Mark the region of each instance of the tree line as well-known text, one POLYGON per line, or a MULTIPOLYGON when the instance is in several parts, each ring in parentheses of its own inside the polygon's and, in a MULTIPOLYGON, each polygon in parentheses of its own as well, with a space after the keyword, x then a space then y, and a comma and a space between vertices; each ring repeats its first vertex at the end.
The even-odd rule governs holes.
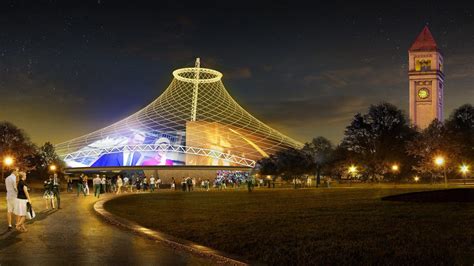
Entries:
POLYGON ((54 145, 49 142, 44 143, 41 147, 34 144, 24 130, 21 129, 9 122, 4 121, 0 123, 0 165, 4 168, 8 167, 4 163, 4 158, 9 157, 13 158, 14 162, 13 167, 18 167, 30 172, 30 177, 45 178, 49 173, 49 167, 54 164, 57 168, 56 172, 61 173, 65 165, 65 164, 55 152, 54 145))
POLYGON ((403 112, 394 105, 387 103, 382 103, 377 105, 371 105, 365 114, 357 113, 345 130, 342 141, 337 145, 333 145, 329 140, 323 137, 316 137, 299 149, 292 148, 284 149, 258 161, 256 168, 261 175, 281 176, 285 180, 290 180, 307 175, 315 175, 317 184, 320 184, 321 176, 327 176, 339 179, 358 179, 366 181, 411 181, 415 175, 421 180, 435 180, 441 177, 445 171, 450 178, 462 177, 459 171, 460 165, 469 165, 474 160, 474 107, 470 104, 465 104, 454 110, 450 116, 444 123, 434 120, 424 131, 410 125, 409 120, 403 112), (439 155, 446 160, 442 166, 434 164, 434 160, 439 155))

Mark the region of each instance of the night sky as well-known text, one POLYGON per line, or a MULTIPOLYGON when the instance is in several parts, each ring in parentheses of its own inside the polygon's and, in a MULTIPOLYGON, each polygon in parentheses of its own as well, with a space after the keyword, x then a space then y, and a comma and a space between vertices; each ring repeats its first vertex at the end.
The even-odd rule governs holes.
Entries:
POLYGON ((200 57, 202 66, 218 70, 224 74, 223 81, 230 94, 249 112, 267 124, 302 142, 321 135, 339 143, 347 125, 356 112, 366 112, 369 105, 387 101, 408 112, 408 78, 407 74, 408 48, 427 23, 445 57, 445 116, 461 104, 474 103, 474 8, 464 6, 456 7, 442 6, 435 1, 416 1, 398 2, 396 6, 341 5, 327 6, 321 4, 316 8, 300 3, 287 4, 283 2, 260 4, 230 1, 229 2, 197 1, 190 3, 166 4, 162 1, 156 1, 155 5, 130 1, 127 5, 110 0, 80 1, 78 5, 61 4, 57 1, 0 1, 0 120, 7 120, 26 130, 36 144, 46 141, 58 143, 106 126, 123 118, 142 108, 161 94, 171 81, 172 71, 178 68, 193 66, 196 57, 200 57))

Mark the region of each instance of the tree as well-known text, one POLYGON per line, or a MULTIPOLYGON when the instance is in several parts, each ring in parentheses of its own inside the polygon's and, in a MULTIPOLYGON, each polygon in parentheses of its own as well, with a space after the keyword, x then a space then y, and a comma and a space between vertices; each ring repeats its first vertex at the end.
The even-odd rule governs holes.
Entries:
POLYGON ((257 167, 260 175, 277 175, 278 173, 278 171, 275 155, 270 155, 269 157, 265 157, 261 159, 257 162, 257 167))
POLYGON ((278 151, 275 155, 278 172, 284 180, 293 180, 295 183, 295 189, 296 187, 296 178, 301 176, 311 171, 311 164, 312 164, 310 156, 302 151, 294 148, 289 148, 287 149, 278 151))
POLYGON ((416 162, 412 167, 418 174, 423 175, 430 174, 431 177, 439 173, 439 169, 434 163, 435 156, 440 155, 445 155, 449 153, 452 159, 453 150, 446 138, 446 128, 440 121, 434 120, 431 124, 413 139, 407 143, 406 149, 408 154, 414 157, 416 162))
POLYGON ((56 172, 61 173, 63 168, 65 167, 65 163, 59 158, 60 157, 56 154, 54 146, 50 142, 46 142, 45 144, 38 149, 34 156, 34 160, 33 161, 35 166, 36 174, 40 177, 44 177, 48 175, 49 167, 54 164, 57 168, 56 172))
POLYGON ((458 160, 466 162, 474 158, 474 107, 470 104, 465 104, 454 110, 449 118, 445 123, 448 142, 455 146, 459 149, 458 160))
POLYGON ((403 112, 393 105, 388 103, 384 103, 377 105, 371 105, 367 114, 356 114, 350 125, 346 128, 341 147, 353 154, 354 158, 349 158, 350 160, 355 161, 359 164, 364 166, 368 178, 373 180, 382 178, 390 172, 390 165, 396 162, 403 165, 402 170, 405 171, 410 168, 410 161, 405 151, 405 146, 406 142, 412 139, 416 133, 414 129, 410 128, 408 121, 403 112))
POLYGON ((312 167, 316 174, 316 186, 319 187, 320 183, 321 175, 322 171, 326 168, 330 161, 334 150, 332 143, 327 139, 323 137, 312 138, 314 139, 310 142, 305 144, 303 148, 303 152, 304 152, 310 156, 310 160, 312 163, 312 167))
POLYGON ((22 168, 27 168, 31 167, 31 159, 34 155, 36 147, 31 141, 26 133, 21 129, 17 127, 13 124, 4 120, 3 122, 0 122, 0 158, 2 158, 1 163, 3 163, 3 158, 6 156, 12 156, 15 160, 15 166, 22 168))

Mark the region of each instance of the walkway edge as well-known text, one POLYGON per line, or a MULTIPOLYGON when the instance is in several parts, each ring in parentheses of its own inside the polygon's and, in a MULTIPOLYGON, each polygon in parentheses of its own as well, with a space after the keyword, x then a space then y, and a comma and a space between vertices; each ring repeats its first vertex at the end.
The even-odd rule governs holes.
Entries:
POLYGON ((112 197, 98 200, 93 207, 96 213, 108 223, 121 227, 141 236, 157 241, 159 241, 174 249, 184 251, 203 258, 207 258, 214 261, 215 263, 233 265, 249 265, 248 263, 242 262, 242 259, 208 247, 200 245, 190 241, 182 239, 157 231, 149 229, 129 220, 117 216, 104 209, 103 205, 108 201, 118 197, 112 197))

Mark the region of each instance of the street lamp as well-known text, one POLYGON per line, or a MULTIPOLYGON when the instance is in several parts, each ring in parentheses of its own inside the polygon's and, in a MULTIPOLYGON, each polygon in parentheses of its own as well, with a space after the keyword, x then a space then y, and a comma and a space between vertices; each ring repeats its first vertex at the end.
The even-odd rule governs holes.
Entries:
POLYGON ((398 172, 399 168, 400 167, 396 164, 394 164, 394 166, 393 164, 391 168, 393 172, 398 172))
POLYGON ((357 167, 353 165, 351 165, 350 167, 349 165, 348 172, 351 176, 350 183, 350 187, 351 185, 352 178, 354 178, 357 173, 357 167))
POLYGON ((462 174, 464 178, 464 184, 466 184, 466 178, 467 174, 469 171, 469 166, 464 164, 460 166, 460 171, 462 174))
POLYGON ((436 157, 435 157, 434 161, 437 166, 440 167, 442 166, 443 167, 445 183, 445 185, 446 189, 448 185, 446 172, 445 161, 444 157, 442 156, 438 156, 436 157))
POLYGON ((57 168, 56 165, 52 164, 54 165, 50 165, 49 169, 53 172, 55 172, 57 168))
POLYGON ((12 164, 13 166, 14 161, 13 157, 9 156, 6 156, 3 161, 2 166, 1 177, 2 175, 2 181, 4 181, 4 168, 5 166, 10 167, 12 164))
POLYGON ((415 175, 414 180, 417 184, 419 180, 419 178, 420 177, 416 176, 415 175))
POLYGON ((398 173, 399 169, 399 165, 397 164, 393 164, 391 167, 392 173, 393 171, 394 186, 396 186, 396 174, 398 173))

